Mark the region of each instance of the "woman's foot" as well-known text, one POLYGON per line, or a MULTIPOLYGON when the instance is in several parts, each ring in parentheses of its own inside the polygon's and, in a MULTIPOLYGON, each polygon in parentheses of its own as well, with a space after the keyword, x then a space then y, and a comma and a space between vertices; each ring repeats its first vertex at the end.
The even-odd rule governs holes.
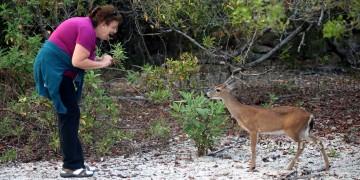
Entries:
POLYGON ((86 170, 95 172, 99 170, 96 168, 96 167, 85 164, 86 165, 84 165, 86 170))
POLYGON ((60 176, 64 178, 75 177, 90 177, 94 175, 94 171, 89 171, 86 167, 85 169, 83 168, 78 169, 74 170, 70 170, 70 169, 63 168, 60 174, 60 176))

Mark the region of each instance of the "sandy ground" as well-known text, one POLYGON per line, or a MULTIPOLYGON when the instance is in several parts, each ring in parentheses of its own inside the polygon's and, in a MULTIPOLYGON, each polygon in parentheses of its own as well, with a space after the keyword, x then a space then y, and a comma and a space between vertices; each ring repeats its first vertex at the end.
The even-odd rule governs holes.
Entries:
MULTIPOLYGON (((319 151, 313 144, 308 144, 300 158, 300 162, 295 166, 294 170, 290 171, 284 170, 290 160, 293 156, 296 148, 295 143, 293 143, 285 137, 266 137, 262 136, 257 146, 257 169, 254 173, 247 170, 250 151, 248 137, 240 138, 230 136, 219 139, 218 149, 226 148, 214 156, 196 157, 196 150, 192 141, 188 140, 183 141, 178 138, 172 139, 169 147, 161 151, 154 150, 146 153, 137 153, 127 158, 121 157, 109 157, 100 162, 96 162, 91 164, 99 169, 95 176, 89 179, 168 179, 266 179, 360 179, 360 145, 348 144, 343 141, 343 135, 339 134, 332 134, 322 139, 329 156, 331 167, 329 171, 321 171, 324 167, 324 163, 319 151)), ((45 161, 47 162, 21 163, 11 163, 0 166, 0 179, 61 179, 59 176, 61 162, 45 161)))

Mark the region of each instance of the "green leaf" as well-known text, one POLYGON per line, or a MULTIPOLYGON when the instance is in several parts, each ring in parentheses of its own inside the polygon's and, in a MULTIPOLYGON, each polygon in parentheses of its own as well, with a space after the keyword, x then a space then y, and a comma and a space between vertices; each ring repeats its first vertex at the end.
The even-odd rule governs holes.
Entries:
POLYGON ((336 20, 330 20, 325 23, 323 29, 323 36, 326 38, 340 38, 345 32, 345 25, 344 20, 340 19, 336 20))
POLYGON ((197 113, 202 117, 204 118, 205 117, 209 115, 210 110, 208 109, 200 108, 196 108, 197 113))

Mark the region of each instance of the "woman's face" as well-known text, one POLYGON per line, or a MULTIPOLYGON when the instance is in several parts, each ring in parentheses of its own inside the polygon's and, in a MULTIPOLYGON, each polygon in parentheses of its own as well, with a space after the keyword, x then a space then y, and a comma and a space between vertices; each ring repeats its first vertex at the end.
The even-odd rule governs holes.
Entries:
POLYGON ((104 40, 108 40, 110 39, 110 35, 112 35, 116 33, 118 28, 119 22, 115 21, 111 21, 108 25, 104 22, 99 24, 96 29, 96 35, 99 39, 104 40))

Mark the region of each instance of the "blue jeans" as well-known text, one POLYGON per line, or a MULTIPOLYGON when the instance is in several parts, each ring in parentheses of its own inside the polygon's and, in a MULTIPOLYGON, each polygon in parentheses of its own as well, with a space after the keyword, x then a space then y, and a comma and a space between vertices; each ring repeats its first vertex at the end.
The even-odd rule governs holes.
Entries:
POLYGON ((67 113, 63 114, 64 113, 58 113, 58 124, 60 140, 60 147, 63 157, 63 168, 65 168, 73 170, 81 168, 84 168, 84 161, 83 152, 80 141, 78 135, 79 126, 80 118, 80 111, 76 96, 76 93, 73 81, 70 77, 63 76, 62 83, 61 81, 59 92, 60 90, 60 96, 62 101, 64 105, 67 109, 67 113))

